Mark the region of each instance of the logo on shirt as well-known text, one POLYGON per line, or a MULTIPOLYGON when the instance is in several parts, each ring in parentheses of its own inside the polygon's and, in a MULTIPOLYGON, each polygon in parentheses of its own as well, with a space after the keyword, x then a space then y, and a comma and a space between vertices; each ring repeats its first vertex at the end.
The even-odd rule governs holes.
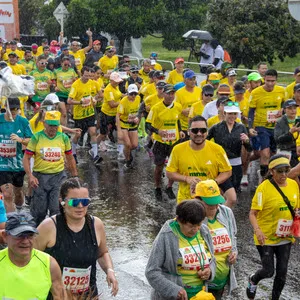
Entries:
POLYGON ((17 132, 17 133, 21 133, 21 132, 20 128, 17 132))
POLYGON ((206 162, 206 165, 211 165, 212 163, 210 160, 206 162))

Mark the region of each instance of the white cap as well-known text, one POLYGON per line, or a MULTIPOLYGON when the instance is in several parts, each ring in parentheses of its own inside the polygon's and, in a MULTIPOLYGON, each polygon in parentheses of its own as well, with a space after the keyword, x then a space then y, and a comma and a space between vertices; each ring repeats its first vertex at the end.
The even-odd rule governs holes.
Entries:
POLYGON ((120 82, 124 81, 123 80, 120 75, 120 74, 116 72, 112 72, 110 75, 110 80, 112 80, 119 83, 120 82))
POLYGON ((128 87, 128 94, 135 92, 138 93, 138 88, 136 84, 130 84, 128 87))
POLYGON ((232 106, 225 105, 224 108, 224 112, 229 113, 241 113, 239 106, 232 105, 232 106))
POLYGON ((24 46, 20 43, 17 43, 17 47, 20 48, 24 46))
POLYGON ((228 75, 229 76, 236 76, 237 74, 235 70, 229 70, 228 75))
POLYGON ((50 100, 54 103, 52 104, 56 104, 60 102, 58 97, 55 93, 51 93, 47 95, 44 100, 50 100))

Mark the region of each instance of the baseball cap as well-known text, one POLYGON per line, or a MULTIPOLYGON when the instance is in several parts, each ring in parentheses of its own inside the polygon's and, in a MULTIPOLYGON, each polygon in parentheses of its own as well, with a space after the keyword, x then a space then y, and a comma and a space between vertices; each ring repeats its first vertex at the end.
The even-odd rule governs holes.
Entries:
POLYGON ((113 46, 107 46, 105 49, 105 51, 112 52, 113 50, 113 46))
POLYGON ((153 77, 160 78, 164 78, 165 77, 163 72, 161 71, 155 71, 153 75, 153 77))
POLYGON ((243 83, 247 83, 248 81, 248 76, 247 75, 243 75, 241 78, 241 80, 243 83))
POLYGON ((213 72, 209 74, 208 79, 209 80, 213 82, 213 83, 217 83, 220 82, 220 77, 218 73, 214 72, 213 72))
POLYGON ((281 157, 277 158, 273 160, 272 159, 268 166, 269 169, 274 169, 275 167, 275 169, 283 167, 290 167, 289 159, 286 157, 281 157))
POLYGON ((150 55, 150 57, 154 58, 158 56, 159 55, 155 52, 152 52, 150 55))
POLYGON ((174 85, 170 84, 166 84, 164 87, 164 92, 166 93, 175 92, 174 85))
POLYGON ((98 40, 95 40, 93 43, 93 45, 97 45, 102 43, 98 40))
POLYGON ((54 126, 59 126, 60 124, 60 115, 61 115, 59 111, 47 111, 45 115, 45 116, 44 120, 46 124, 54 126))
POLYGON ((138 72, 139 70, 139 68, 135 65, 131 67, 130 70, 132 72, 138 72))
POLYGON ((224 105, 224 112, 229 113, 241 113, 239 106, 239 104, 237 102, 229 101, 224 105))
POLYGON ((286 100, 283 104, 283 108, 285 108, 293 106, 297 106, 297 107, 299 106, 294 99, 290 99, 286 100))
POLYGON ((161 88, 163 88, 167 83, 164 81, 161 80, 156 83, 156 87, 161 88))
POLYGON ((151 70, 148 74, 149 78, 153 78, 153 76, 156 71, 155 70, 151 70))
POLYGON ((20 100, 17 98, 8 98, 7 101, 7 103, 10 109, 16 108, 20 108, 20 100))
POLYGON ((5 225, 5 229, 6 233, 13 236, 17 236, 25 232, 27 232, 38 233, 34 219, 29 213, 23 212, 18 213, 16 212, 12 212, 7 214, 7 220, 5 225))
POLYGON ((183 82, 179 82, 180 83, 176 83, 174 86, 175 91, 176 91, 180 89, 185 86, 185 83, 183 82))
POLYGON ((184 59, 181 57, 179 57, 175 59, 175 64, 176 64, 180 62, 184 62, 184 59))
POLYGON ((230 95, 231 91, 230 92, 230 87, 226 84, 221 84, 218 88, 217 93, 221 95, 230 95))
POLYGON ((252 73, 248 74, 248 81, 257 81, 262 79, 261 75, 257 72, 250 72, 252 73))
POLYGON ((47 95, 44 100, 50 100, 54 103, 52 104, 56 104, 60 102, 58 97, 55 93, 51 93, 47 95))
POLYGON ((232 76, 236 76, 237 74, 235 70, 232 69, 228 71, 228 75, 229 77, 232 76))
POLYGON ((37 49, 38 47, 38 45, 34 43, 34 44, 31 45, 32 50, 33 49, 37 49))
POLYGON ((133 92, 138 93, 138 86, 137 88, 136 84, 130 84, 128 87, 127 92, 128 90, 128 94, 133 93, 133 92))
POLYGON ((17 41, 13 40, 10 42, 10 45, 17 45, 17 41))
POLYGON ((219 187, 215 181, 210 179, 211 180, 207 180, 201 181, 196 185, 195 193, 195 197, 199 197, 208 205, 214 205, 221 204, 225 202, 225 199, 221 196, 219 187))
POLYGON ((241 81, 237 81, 234 85, 233 90, 234 88, 234 94, 244 94, 245 92, 246 91, 244 87, 244 83, 241 81))
POLYGON ((195 72, 191 70, 187 70, 184 74, 184 79, 190 79, 194 77, 196 77, 196 76, 195 72))
POLYGON ((61 46, 61 50, 64 51, 65 50, 69 50, 69 46, 66 44, 64 44, 61 46))
POLYGON ((202 93, 206 94, 210 93, 208 94, 214 94, 214 89, 212 85, 208 84, 207 84, 203 86, 202 89, 202 93))
POLYGON ((296 84, 294 87, 294 91, 299 91, 300 89, 300 83, 296 84))
POLYGON ((9 56, 13 56, 18 57, 17 53, 13 52, 11 52, 7 55, 9 56))
POLYGON ((110 75, 110 80, 112 80, 119 83, 120 82, 124 81, 123 80, 120 75, 120 74, 116 72, 112 72, 110 75))
POLYGON ((294 75, 300 75, 300 67, 296 67, 298 68, 295 68, 294 73, 294 75))
POLYGON ((24 46, 20 43, 17 43, 17 47, 20 48, 24 46))

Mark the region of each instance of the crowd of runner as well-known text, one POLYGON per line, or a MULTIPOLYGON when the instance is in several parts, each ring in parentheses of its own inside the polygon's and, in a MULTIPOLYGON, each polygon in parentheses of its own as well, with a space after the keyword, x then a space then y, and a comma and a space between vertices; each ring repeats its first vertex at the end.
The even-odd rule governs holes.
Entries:
MULTIPOLYGON (((107 275, 107 281, 115 297, 118 291, 118 284, 106 243, 104 225, 100 219, 89 214, 87 210, 91 201, 87 185, 78 178, 77 164, 86 157, 76 150, 81 147, 88 148, 91 164, 102 165, 104 151, 117 151, 121 169, 128 170, 135 167, 135 151, 143 147, 155 166, 153 196, 158 201, 177 198, 176 218, 166 222, 154 242, 146 269, 146 276, 153 289, 151 299, 192 299, 196 295, 209 297, 208 292, 212 293, 212 299, 222 299, 226 285, 228 293, 238 288, 234 272, 234 265, 238 256, 236 237, 237 228, 232 208, 236 205, 241 188, 248 185, 249 165, 258 159, 260 165, 258 172, 259 181, 249 215, 254 234, 254 241, 261 259, 262 268, 249 276, 246 292, 249 299, 254 299, 259 281, 273 276, 276 270, 271 300, 279 299, 285 284, 289 257, 300 207, 298 180, 300 173, 298 158, 300 154, 300 66, 294 69, 294 82, 285 88, 277 84, 278 71, 268 68, 266 63, 260 63, 257 70, 240 78, 229 62, 222 62, 225 57, 211 60, 218 64, 206 67, 207 78, 198 84, 195 71, 184 68, 184 58, 175 58, 175 69, 167 73, 158 62, 158 54, 154 52, 139 66, 132 64, 129 56, 118 57, 112 41, 101 53, 101 40, 92 40, 92 32, 87 30, 88 46, 84 47, 77 41, 72 41, 70 45, 62 43, 62 32, 59 42, 43 40, 42 45, 33 44, 30 50, 24 50, 18 41, 0 42, 0 69, 10 68, 15 76, 28 75, 34 79, 34 95, 19 97, 1 97, 0 132, 0 219, 1 239, 7 246, 0 254, 0 297, 7 299, 62 299, 82 294, 98 295, 96 280, 96 261, 107 275), (174 182, 178 182, 178 194, 173 191, 174 182), (164 171, 168 180, 165 188, 163 177, 164 171)), ((218 55, 222 54, 218 42, 214 40, 211 56, 216 48, 218 55)))

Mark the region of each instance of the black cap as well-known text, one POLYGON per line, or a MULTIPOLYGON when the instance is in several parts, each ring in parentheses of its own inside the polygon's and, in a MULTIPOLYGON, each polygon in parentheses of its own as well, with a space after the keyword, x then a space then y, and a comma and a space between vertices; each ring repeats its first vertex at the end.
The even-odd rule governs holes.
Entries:
POLYGON ((171 84, 167 84, 164 86, 164 90, 162 90, 166 93, 175 92, 174 85, 171 84))
POLYGON ((248 82, 248 75, 245 75, 241 77, 241 81, 244 83, 248 82))
POLYGON ((61 61, 70 60, 70 57, 68 56, 63 56, 61 60, 61 61))
POLYGON ((165 87, 167 83, 164 81, 161 80, 156 83, 156 87, 165 87))
POLYGON ((229 98, 225 96, 221 96, 220 99, 219 97, 216 103, 216 106, 218 107, 221 105, 219 104, 224 104, 231 99, 229 99, 229 98))
POLYGON ((139 68, 135 65, 131 67, 130 70, 131 72, 138 71, 139 71, 139 68))
POLYGON ((244 83, 241 81, 237 81, 234 85, 233 90, 234 88, 234 94, 241 94, 245 93, 246 89, 245 90, 244 83))
POLYGON ((6 233, 13 236, 17 236, 25 232, 27 232, 38 233, 34 219, 29 213, 23 212, 18 213, 16 212, 12 212, 7 214, 7 219, 6 223, 5 228, 6 233))
POLYGON ((300 83, 296 84, 294 87, 294 91, 299 91, 300 89, 300 83))
POLYGON ((205 84, 207 85, 204 85, 202 89, 202 93, 206 94, 210 93, 208 94, 214 94, 214 89, 212 85, 208 84, 205 84))
POLYGON ((16 108, 20 108, 20 100, 17 98, 8 98, 7 101, 7 103, 10 109, 16 108))
POLYGON ((18 57, 17 53, 13 52, 11 52, 8 54, 8 58, 9 56, 13 56, 18 57))
POLYGON ((290 99, 286 100, 283 104, 283 108, 285 108, 293 106, 297 106, 297 107, 299 106, 294 99, 290 99))
POLYGON ((149 78, 153 78, 153 76, 156 71, 155 70, 151 70, 148 74, 149 78))
POLYGON ((17 41, 13 40, 8 44, 12 45, 16 45, 17 43, 17 41))
POLYGON ((153 75, 153 77, 159 78, 164 77, 164 73, 161 71, 155 71, 153 75))

